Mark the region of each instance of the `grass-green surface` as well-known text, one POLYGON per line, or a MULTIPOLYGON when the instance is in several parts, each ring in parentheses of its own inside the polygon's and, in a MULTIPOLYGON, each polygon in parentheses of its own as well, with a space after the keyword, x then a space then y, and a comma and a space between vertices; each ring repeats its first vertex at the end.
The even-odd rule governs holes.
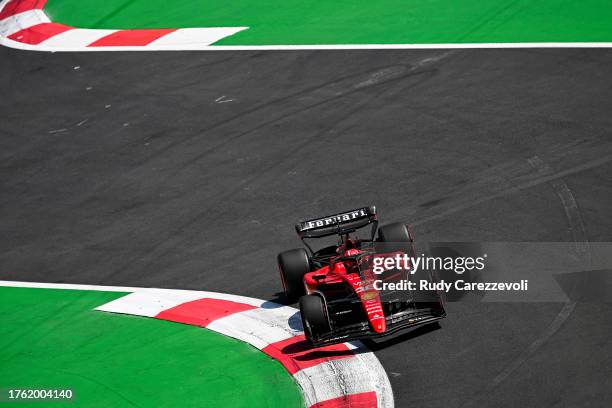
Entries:
POLYGON ((104 313, 92 309, 126 294, 108 292, 14 288, 0 287, 0 388, 15 387, 27 388, 48 387, 72 388, 75 395, 74 401, 61 403, 35 402, 0 403, 1 407, 39 407, 43 406, 94 407, 303 407, 303 399, 292 378, 279 363, 246 344, 205 329, 150 318, 104 313))
POLYGON ((236 45, 333 44, 514 42, 569 42, 582 41, 591 42, 612 41, 612 2, 608 0, 411 0, 321 0, 317 1, 291 0, 229 0, 225 1, 197 0, 179 1, 169 0, 49 0, 44 10, 57 22, 84 28, 163 28, 237 26, 247 26, 251 28, 222 40, 217 44, 236 45))

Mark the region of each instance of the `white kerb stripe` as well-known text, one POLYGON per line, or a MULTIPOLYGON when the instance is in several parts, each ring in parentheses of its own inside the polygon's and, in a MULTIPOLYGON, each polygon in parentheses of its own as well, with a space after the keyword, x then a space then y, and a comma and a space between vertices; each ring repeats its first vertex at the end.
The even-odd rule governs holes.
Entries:
POLYGON ((368 369, 362 365, 360 361, 354 358, 347 358, 343 359, 336 359, 321 363, 315 366, 304 368, 293 375, 303 389, 307 407, 308 406, 331 399, 342 397, 349 394, 355 394, 376 391, 372 386, 368 369))
POLYGON ((213 27, 209 28, 189 28, 179 29, 157 39, 149 44, 147 46, 153 46, 159 49, 164 47, 175 48, 183 46, 196 45, 209 45, 225 37, 230 36, 240 31, 247 29, 249 27, 213 27))
POLYGON ((101 29, 72 29, 54 36, 41 43, 41 45, 60 48, 63 47, 85 47, 98 40, 119 30, 101 29))
POLYGON ((201 298, 207 298, 223 300, 235 302, 242 303, 254 306, 259 307, 269 302, 263 300, 237 295, 213 292, 201 291, 190 291, 190 292, 202 294, 201 298))
MULTIPOLYGON (((179 305, 196 300, 208 298, 243 303, 251 305, 259 308, 268 302, 262 300, 242 296, 202 291, 179 290, 165 289, 152 289, 134 288, 135 292, 115 300, 96 308, 96 310, 118 313, 153 317, 164 311, 179 305)), ((285 309, 293 309, 286 307, 278 307, 265 310, 275 310, 271 315, 278 314, 280 319, 290 312, 285 309)))
MULTIPOLYGON (((355 355, 349 359, 348 363, 342 360, 333 360, 299 371, 294 375, 304 391, 305 398, 319 403, 323 398, 328 399, 340 397, 344 395, 337 395, 339 387, 344 389, 342 383, 331 384, 325 389, 311 389, 311 384, 316 384, 319 379, 329 377, 330 364, 336 364, 331 367, 337 377, 346 379, 350 381, 359 381, 363 384, 369 384, 369 389, 365 386, 359 386, 353 390, 361 389, 361 392, 375 391, 377 398, 377 408, 394 408, 394 399, 391 384, 382 365, 375 355, 360 340, 344 343, 348 348, 355 351, 355 355)), ((346 392, 348 394, 355 393, 358 391, 346 392)))
POLYGON ((157 293, 145 292, 138 292, 132 293, 98 307, 96 310, 110 312, 153 317, 165 310, 169 309, 184 303, 203 298, 203 293, 185 292, 170 292, 161 290, 157 293))
POLYGON ((225 335, 241 340, 250 344, 259 349, 263 349, 270 344, 290 338, 303 333, 298 330, 291 329, 286 322, 275 318, 271 320, 271 315, 269 310, 260 308, 233 314, 223 318, 213 321, 207 328, 225 335))
POLYGON ((368 348, 359 341, 353 341, 355 342, 344 343, 351 349, 357 350, 353 358, 358 360, 361 362, 363 369, 369 372, 370 382, 376 391, 378 403, 377 408, 390 408, 394 407, 394 399, 391 385, 385 370, 384 368, 373 352, 370 352, 368 348))
POLYGON ((0 36, 5 37, 9 36, 23 29, 25 29, 38 24, 51 22, 41 10, 29 10, 24 12, 8 17, 0 21, 0 36))

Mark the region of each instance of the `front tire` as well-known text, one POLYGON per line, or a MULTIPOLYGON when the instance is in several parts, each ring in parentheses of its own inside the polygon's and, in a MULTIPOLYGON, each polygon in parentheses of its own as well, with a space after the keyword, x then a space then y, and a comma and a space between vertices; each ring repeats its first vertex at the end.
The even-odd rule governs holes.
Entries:
POLYGON ((311 270, 311 260, 309 255, 304 248, 301 248, 281 252, 277 258, 280 275, 285 295, 288 302, 293 303, 299 298, 305 294, 305 290, 303 280, 304 275, 311 270))
POLYGON ((330 331, 330 327, 324 303, 320 296, 316 295, 306 295, 301 297, 299 303, 303 326, 306 337, 311 343, 321 338, 322 335, 330 331))
MULTIPOLYGON (((407 251, 410 249, 409 245, 414 241, 411 232, 405 224, 401 223, 393 223, 380 227, 378 230, 379 241, 383 242, 392 243, 390 248, 385 248, 388 250, 398 250, 407 251)), ((439 311, 440 315, 445 312, 439 295, 436 291, 429 291, 415 290, 410 292, 412 293, 414 305, 419 309, 431 308, 439 311)), ((430 272, 420 269, 418 271, 410 275, 409 279, 414 282, 418 282, 421 280, 434 281, 433 276, 430 272)))

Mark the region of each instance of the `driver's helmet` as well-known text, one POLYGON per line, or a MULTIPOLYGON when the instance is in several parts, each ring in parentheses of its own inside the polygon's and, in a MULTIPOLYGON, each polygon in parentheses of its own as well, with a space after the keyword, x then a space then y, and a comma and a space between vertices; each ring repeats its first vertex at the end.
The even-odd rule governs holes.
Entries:
MULTIPOLYGON (((348 272, 353 273, 353 272, 357 272, 357 260, 353 258, 354 259, 346 260, 345 259, 344 264, 348 272)), ((344 251, 343 256, 346 257, 350 257, 355 256, 360 254, 360 251, 357 249, 351 248, 353 249, 348 249, 344 251)))
POLYGON ((357 249, 352 248, 354 249, 349 249, 344 251, 344 256, 355 256, 360 254, 360 251, 357 249))

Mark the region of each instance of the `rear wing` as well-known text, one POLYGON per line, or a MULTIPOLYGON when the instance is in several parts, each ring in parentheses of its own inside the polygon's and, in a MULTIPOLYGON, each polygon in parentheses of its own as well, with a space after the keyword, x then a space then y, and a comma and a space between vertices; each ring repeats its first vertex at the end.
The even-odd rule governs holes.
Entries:
POLYGON ((340 235, 347 234, 370 224, 377 222, 376 206, 369 207, 364 207, 349 211, 320 218, 302 221, 295 225, 296 231, 301 238, 314 238, 323 237, 336 234, 340 235))

